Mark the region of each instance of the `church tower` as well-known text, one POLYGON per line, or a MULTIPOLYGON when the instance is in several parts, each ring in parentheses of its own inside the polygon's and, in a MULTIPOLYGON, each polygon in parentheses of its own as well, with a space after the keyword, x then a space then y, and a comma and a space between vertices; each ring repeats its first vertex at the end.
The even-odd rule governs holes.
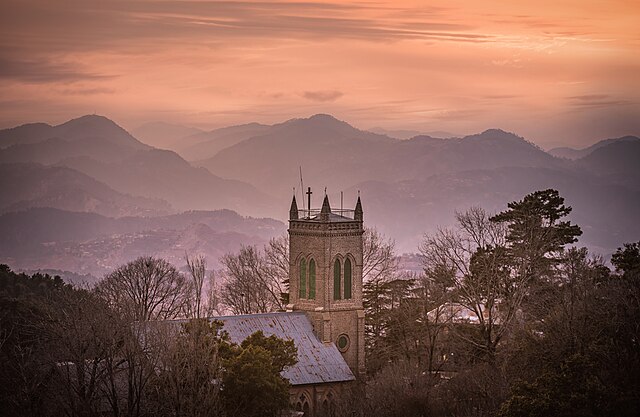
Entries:
POLYGON ((363 234, 363 215, 361 202, 359 196, 354 210, 332 210, 326 194, 321 209, 311 209, 311 188, 307 192, 309 205, 307 209, 299 210, 294 196, 290 210, 289 230, 290 248, 290 304, 287 309, 305 311, 313 324, 314 330, 319 339, 327 343, 334 343, 357 378, 363 378, 365 373, 364 334, 364 312, 362 300, 363 234))

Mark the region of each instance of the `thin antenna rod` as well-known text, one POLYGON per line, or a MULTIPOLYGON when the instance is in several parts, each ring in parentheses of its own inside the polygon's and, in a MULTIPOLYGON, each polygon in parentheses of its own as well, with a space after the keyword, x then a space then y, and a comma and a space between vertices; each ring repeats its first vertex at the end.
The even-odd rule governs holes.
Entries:
MULTIPOLYGON (((299 166, 300 177, 301 191, 303 194, 304 192, 303 179, 301 166, 299 166)), ((302 199, 303 209, 304 210, 305 208, 305 204, 303 196, 302 195, 301 201, 302 199)))
POLYGON ((342 216, 344 212, 343 211, 343 191, 341 191, 341 214, 342 216))

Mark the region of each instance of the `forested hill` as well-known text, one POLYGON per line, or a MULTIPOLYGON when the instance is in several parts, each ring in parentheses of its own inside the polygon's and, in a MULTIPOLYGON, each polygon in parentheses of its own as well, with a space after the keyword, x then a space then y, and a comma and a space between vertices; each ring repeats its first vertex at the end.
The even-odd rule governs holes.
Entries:
POLYGON ((173 215, 153 217, 130 217, 112 218, 93 213, 78 213, 49 208, 35 208, 24 211, 0 214, 0 262, 8 264, 17 269, 33 270, 50 269, 90 275, 96 279, 111 271, 119 265, 138 257, 151 254, 162 257, 180 266, 184 264, 185 253, 206 255, 212 270, 220 267, 219 260, 223 255, 237 250, 243 245, 262 245, 285 232, 284 223, 269 219, 245 218, 230 210, 212 211, 194 211, 173 215))

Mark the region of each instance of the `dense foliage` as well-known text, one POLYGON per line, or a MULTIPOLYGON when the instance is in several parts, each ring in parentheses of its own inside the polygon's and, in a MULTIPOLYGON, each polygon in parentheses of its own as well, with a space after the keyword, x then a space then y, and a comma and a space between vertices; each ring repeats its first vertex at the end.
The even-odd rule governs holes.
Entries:
POLYGON ((634 416, 640 413, 640 335, 637 323, 640 313, 640 243, 627 243, 611 257, 614 272, 600 258, 589 254, 587 249, 572 246, 581 234, 580 228, 566 219, 571 210, 555 189, 535 192, 509 204, 506 211, 493 216, 476 207, 457 215, 458 226, 425 236, 421 249, 425 272, 417 277, 390 273, 384 278, 365 282, 367 368, 369 375, 367 400, 362 402, 356 394, 344 408, 344 415, 415 416, 634 416))
POLYGON ((283 369, 298 362, 294 342, 265 336, 260 332, 253 334, 240 345, 231 344, 220 322, 197 318, 175 321, 143 320, 161 318, 168 314, 173 317, 192 310, 182 308, 185 284, 172 266, 161 260, 150 258, 140 258, 110 274, 93 292, 66 285, 58 276, 16 274, 5 265, 0 265, 0 416, 93 416, 102 415, 125 416, 275 416, 288 407, 289 383, 280 374, 283 369))

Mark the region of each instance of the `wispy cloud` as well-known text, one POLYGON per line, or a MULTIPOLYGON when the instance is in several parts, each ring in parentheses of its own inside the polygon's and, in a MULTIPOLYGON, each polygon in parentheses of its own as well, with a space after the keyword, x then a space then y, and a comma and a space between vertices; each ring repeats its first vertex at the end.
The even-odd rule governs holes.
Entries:
POLYGON ((581 95, 573 96, 568 97, 569 99, 578 101, 579 102, 586 102, 599 101, 603 99, 605 99, 610 96, 609 95, 603 94, 589 94, 585 95, 581 95))
POLYGON ((196 41, 202 43, 213 43, 230 39, 252 39, 295 38, 324 40, 331 38, 357 39, 375 42, 409 39, 467 42, 488 42, 494 36, 474 31, 472 26, 443 20, 400 20, 379 12, 382 17, 365 13, 378 10, 375 4, 346 5, 339 2, 263 2, 259 1, 225 2, 180 1, 176 0, 122 1, 74 0, 65 2, 63 8, 59 3, 48 0, 21 1, 17 0, 6 0, 0 11, 1 32, 4 46, 24 44, 30 50, 42 48, 40 52, 62 50, 94 50, 98 48, 131 47, 159 48, 166 42, 196 41))
POLYGON ((111 78, 111 76, 82 70, 82 67, 76 64, 49 62, 41 60, 19 60, 7 59, 0 56, 0 78, 11 79, 29 83, 48 83, 55 82, 68 83, 86 80, 95 80, 111 78))
POLYGON ((572 106, 577 107, 608 107, 624 105, 633 104, 633 102, 629 100, 616 98, 606 94, 588 94, 584 95, 571 96, 567 98, 571 101, 572 106))
POLYGON ((103 87, 103 88, 98 87, 92 88, 85 88, 79 87, 81 88, 70 88, 58 90, 61 94, 70 95, 84 96, 88 96, 108 94, 114 94, 117 90, 110 88, 103 87))
POLYGON ((493 100, 507 100, 512 99, 520 97, 519 96, 511 94, 491 94, 489 95, 484 95, 483 98, 493 100))
MULTIPOLYGON (((254 119, 268 124, 323 111, 336 114, 356 124, 400 128, 410 125, 429 130, 474 131, 508 119, 510 129, 525 133, 540 131, 540 120, 555 120, 559 127, 566 113, 578 121, 580 113, 637 112, 640 96, 637 18, 640 13, 623 1, 611 2, 606 9, 594 0, 585 0, 582 8, 551 0, 541 0, 537 3, 463 0, 459 2, 400 0, 290 0, 205 1, 201 0, 0 0, 0 97, 0 120, 33 120, 30 114, 53 114, 57 123, 82 112, 101 111, 120 119, 131 118, 134 125, 144 122, 148 114, 171 121, 172 115, 199 125, 245 122, 254 119)), ((580 138, 594 130, 575 125, 570 128, 558 127, 557 136, 566 137, 565 132, 580 138)), ((633 127, 632 116, 618 122, 633 127)))
POLYGON ((332 102, 343 96, 344 94, 343 92, 335 90, 330 90, 326 91, 307 91, 303 92, 302 96, 307 99, 312 101, 321 102, 332 102))

